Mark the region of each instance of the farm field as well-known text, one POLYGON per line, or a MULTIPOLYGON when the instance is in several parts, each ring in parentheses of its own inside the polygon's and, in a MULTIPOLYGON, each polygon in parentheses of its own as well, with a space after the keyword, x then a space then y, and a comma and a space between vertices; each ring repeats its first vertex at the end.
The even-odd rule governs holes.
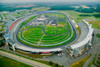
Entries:
POLYGON ((93 27, 99 29, 100 29, 100 13, 99 12, 89 13, 85 13, 77 12, 72 10, 70 11, 59 11, 62 13, 66 13, 70 15, 71 17, 72 18, 78 23, 82 21, 82 19, 84 19, 90 23, 90 25, 91 23, 93 27))
POLYGON ((83 67, 84 63, 90 58, 90 56, 86 56, 86 57, 73 63, 72 63, 71 67, 83 67))
POLYGON ((52 17, 57 17, 59 19, 65 19, 66 17, 64 14, 60 13, 49 13, 45 14, 42 15, 46 15, 52 17))
POLYGON ((34 67, 20 62, 18 61, 16 61, 12 59, 5 57, 1 55, 0 56, 0 67, 34 67))

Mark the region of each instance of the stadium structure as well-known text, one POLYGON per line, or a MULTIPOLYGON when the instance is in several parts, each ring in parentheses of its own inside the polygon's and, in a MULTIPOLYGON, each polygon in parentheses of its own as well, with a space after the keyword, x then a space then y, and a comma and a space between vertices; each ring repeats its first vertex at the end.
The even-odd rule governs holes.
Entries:
POLYGON ((50 54, 62 52, 62 50, 66 49, 70 56, 77 56, 82 54, 85 50, 89 50, 92 44, 91 45, 93 30, 92 25, 87 22, 84 20, 81 21, 83 22, 77 23, 72 19, 70 19, 69 15, 64 13, 61 13, 57 11, 43 11, 41 12, 37 12, 31 15, 30 15, 16 19, 11 25, 12 26, 8 26, 9 30, 10 31, 5 34, 5 37, 6 41, 9 45, 11 49, 12 48, 15 52, 15 50, 19 50, 24 52, 36 54, 50 54))

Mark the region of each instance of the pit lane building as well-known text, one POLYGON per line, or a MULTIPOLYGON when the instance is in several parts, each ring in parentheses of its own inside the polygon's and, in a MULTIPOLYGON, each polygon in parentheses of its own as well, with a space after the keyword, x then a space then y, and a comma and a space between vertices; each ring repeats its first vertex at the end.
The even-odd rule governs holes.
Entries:
POLYGON ((84 31, 80 30, 82 31, 81 34, 81 35, 78 40, 80 40, 80 42, 76 42, 76 43, 71 45, 67 48, 67 52, 68 52, 70 56, 75 56, 76 57, 80 55, 86 51, 88 51, 90 48, 92 44, 91 45, 93 31, 95 29, 93 29, 91 24, 90 24, 84 20, 83 21, 85 26, 84 29, 84 30, 88 31, 84 34, 86 35, 82 34, 84 31))

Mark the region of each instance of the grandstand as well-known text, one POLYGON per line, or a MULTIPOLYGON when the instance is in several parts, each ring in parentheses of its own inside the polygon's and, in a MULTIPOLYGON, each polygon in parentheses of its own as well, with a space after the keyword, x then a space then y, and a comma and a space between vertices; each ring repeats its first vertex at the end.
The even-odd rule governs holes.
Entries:
POLYGON ((12 39, 11 37, 10 39, 8 34, 7 42, 11 45, 13 50, 18 50, 30 53, 39 54, 49 54, 58 53, 62 51, 63 49, 61 48, 66 48, 68 53, 69 53, 70 56, 75 56, 75 57, 81 54, 91 46, 91 43, 93 30, 92 26, 86 22, 84 19, 82 23, 78 24, 73 20, 70 19, 67 14, 64 14, 57 11, 43 11, 41 12, 37 12, 37 14, 31 15, 30 16, 27 20, 25 19, 26 20, 19 19, 14 22, 11 26, 9 30, 10 30, 13 36, 12 35, 12 39), (80 36, 78 35, 79 33, 77 29, 78 28, 80 27, 82 32, 80 36), (16 24, 16 30, 13 31, 13 29, 15 26, 16 24), (20 24, 18 26, 17 24, 20 20, 20 24))

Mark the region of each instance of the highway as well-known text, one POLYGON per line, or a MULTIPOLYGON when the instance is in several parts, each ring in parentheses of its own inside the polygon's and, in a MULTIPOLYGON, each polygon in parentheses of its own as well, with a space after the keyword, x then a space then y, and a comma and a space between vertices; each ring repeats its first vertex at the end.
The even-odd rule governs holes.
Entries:
MULTIPOLYGON (((72 31, 71 32, 75 31, 75 34, 76 34, 74 39, 69 43, 58 47, 54 47, 54 48, 46 48, 44 49, 44 48, 29 47, 29 46, 27 46, 19 42, 18 39, 17 39, 16 34, 17 34, 17 32, 19 30, 19 28, 22 22, 26 21, 28 19, 36 14, 32 14, 33 15, 26 16, 21 19, 18 23, 16 23, 16 25, 14 27, 11 31, 9 31, 9 38, 12 39, 13 41, 16 42, 16 46, 15 47, 19 46, 19 47, 22 46, 22 47, 26 47, 27 48, 27 50, 25 48, 21 50, 26 50, 27 51, 28 49, 29 51, 35 51, 38 52, 42 50, 45 52, 45 51, 52 51, 55 50, 56 51, 57 48, 61 48, 64 55, 64 58, 60 60, 64 60, 64 62, 59 62, 59 63, 61 63, 69 67, 69 65, 66 65, 66 62, 69 61, 70 62, 70 65, 74 61, 70 60, 70 58, 68 57, 68 54, 66 54, 66 49, 64 49, 71 45, 70 44, 72 44, 74 41, 77 41, 78 42, 82 40, 85 38, 83 37, 83 33, 80 39, 78 39, 79 38, 79 33, 77 29, 72 22, 72 20, 69 18, 69 16, 66 14, 66 16, 71 26, 72 31), (33 49, 35 49, 33 50, 33 49), (29 49, 30 49, 30 50, 29 49)), ((52 58, 50 58, 50 61, 52 59, 52 60, 56 60, 58 62, 59 61, 52 57, 52 58)), ((84 31, 81 31, 85 33, 85 32, 84 32, 85 30, 82 28, 82 30, 84 30, 84 31)), ((69 39, 72 37, 73 34, 71 34, 71 36, 69 39)), ((60 59, 57 57, 57 58, 60 59)), ((86 35, 87 33, 85 35, 86 35)), ((57 51, 58 51, 58 50, 57 51)), ((83 58, 83 57, 82 58, 83 58)), ((76 60, 75 61, 76 61, 76 60)))
POLYGON ((38 67, 51 67, 47 65, 42 63, 37 62, 33 60, 27 59, 23 57, 16 55, 3 51, 0 50, 0 55, 10 58, 23 63, 33 66, 38 67))

